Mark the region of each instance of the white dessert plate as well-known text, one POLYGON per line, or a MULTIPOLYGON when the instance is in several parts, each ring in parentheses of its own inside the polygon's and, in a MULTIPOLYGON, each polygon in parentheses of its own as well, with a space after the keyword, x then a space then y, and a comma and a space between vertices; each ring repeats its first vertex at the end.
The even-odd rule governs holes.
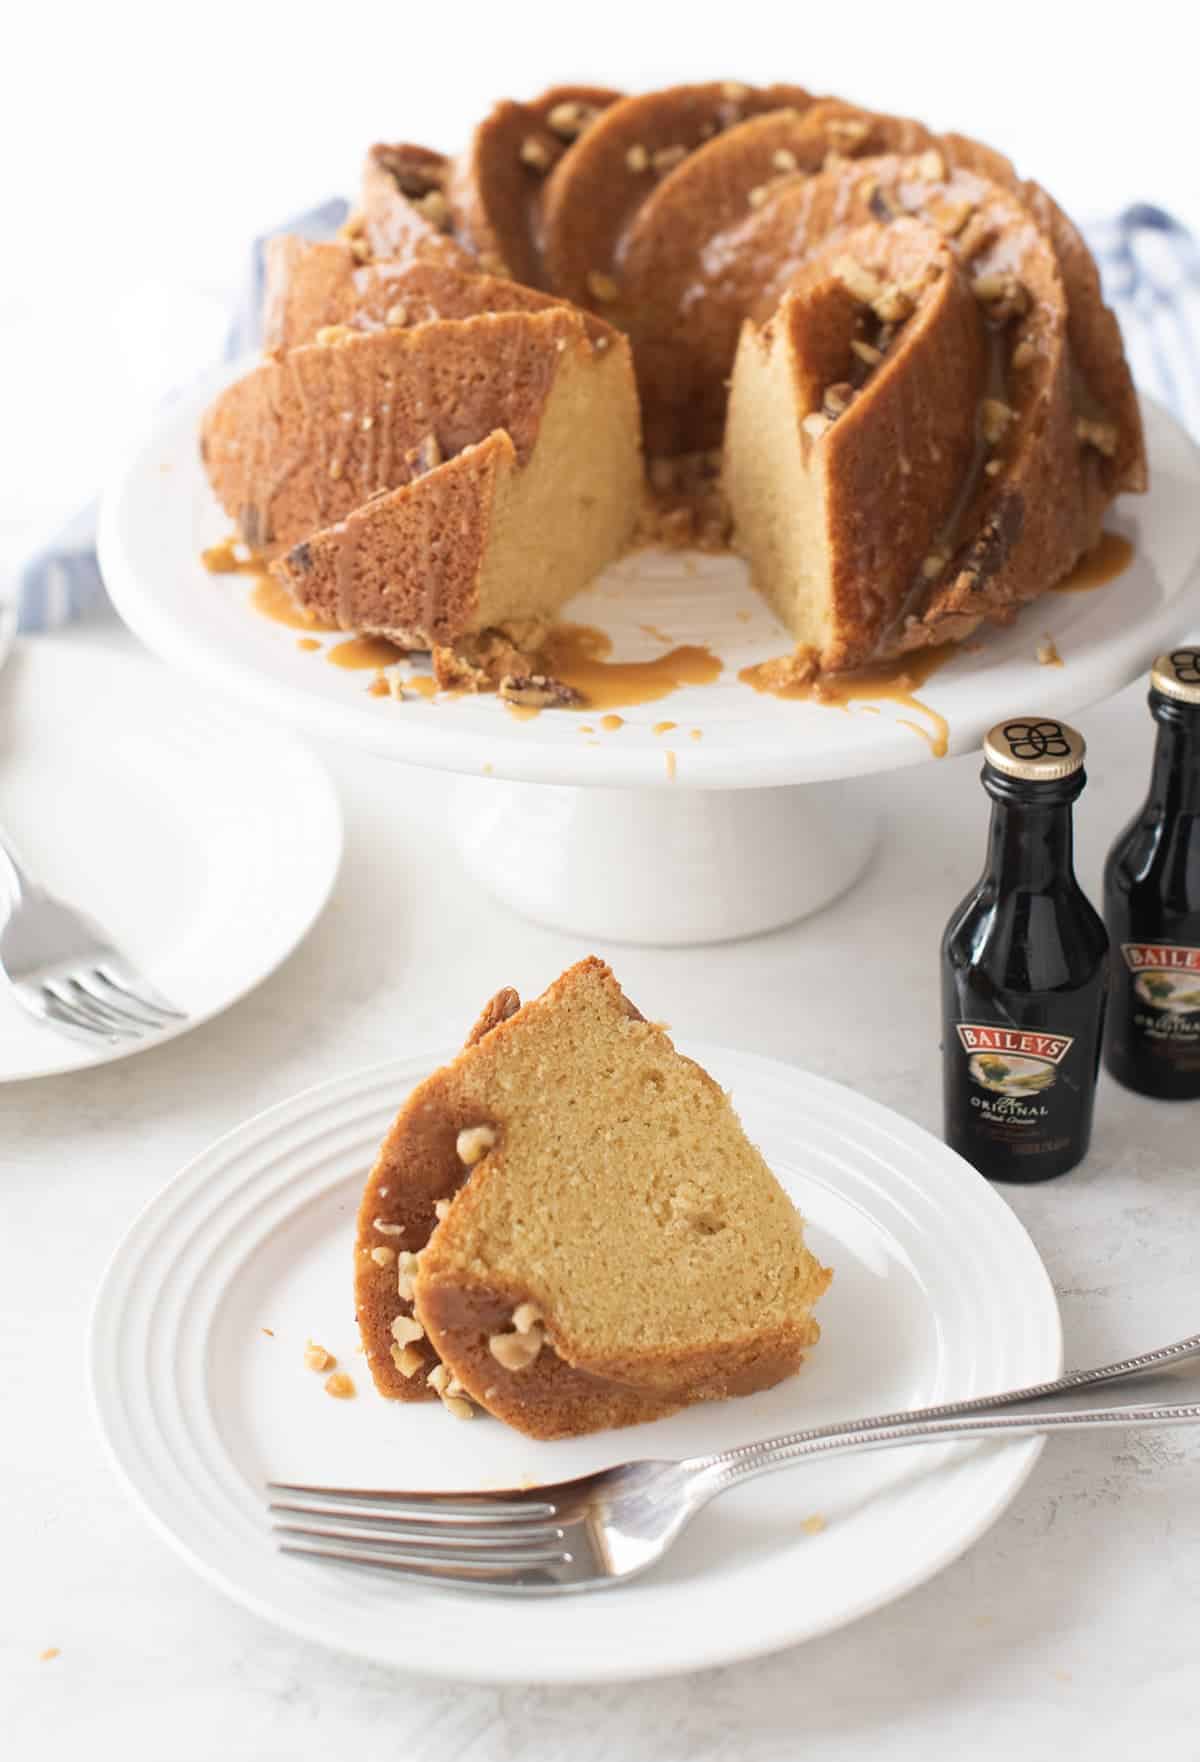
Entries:
POLYGON ((356 1346, 351 1285, 354 1214, 366 1172, 400 1101, 445 1054, 408 1057, 322 1085, 246 1123, 195 1160, 144 1210, 107 1270, 93 1314, 89 1352, 93 1406, 116 1468, 153 1526, 206 1579, 261 1616, 304 1638, 409 1671, 487 1682, 591 1682, 661 1676, 762 1654, 835 1628, 903 1594, 958 1556, 1006 1507, 1037 1460, 1039 1440, 874 1453, 774 1476, 728 1495, 705 1511, 658 1569, 627 1586, 571 1598, 494 1600, 279 1556, 268 1533, 265 1485, 270 1478, 345 1485, 490 1488, 555 1480, 638 1456, 675 1456, 733 1446, 794 1427, 991 1392, 1056 1376, 1061 1369, 1061 1326, 1047 1273, 1013 1212, 968 1165, 919 1128, 849 1090, 763 1057, 687 1045, 733 1094, 746 1126, 810 1221, 810 1242, 836 1273, 820 1311, 824 1337, 799 1375, 772 1391, 586 1439, 537 1444, 484 1417, 457 1422, 436 1404, 406 1407, 378 1397, 356 1346), (358 1386, 354 1400, 333 1400, 301 1359, 309 1336, 334 1353, 358 1386))
MULTIPOLYGON (((253 364, 245 361, 202 379, 168 407, 114 481, 103 503, 99 551, 106 584, 124 619, 150 647, 203 682, 313 732, 345 739, 411 763, 514 780, 579 785, 727 788, 802 783, 887 770, 928 760, 931 748, 910 724, 930 721, 888 701, 877 714, 776 699, 738 682, 739 669, 787 651, 791 645, 735 558, 644 551, 621 561, 566 607, 563 617, 602 628, 612 639, 615 659, 645 661, 677 645, 708 645, 725 663, 720 679, 623 712, 623 726, 603 734, 596 713, 559 711, 518 722, 495 697, 403 703, 368 695, 369 674, 344 671, 297 647, 303 633, 273 623, 251 611, 246 577, 209 575, 199 560, 201 550, 228 535, 231 523, 213 500, 200 463, 196 435, 201 412, 225 380, 253 364), (664 720, 677 725, 670 736, 653 732, 664 720)), ((991 631, 932 677, 917 695, 949 724, 949 751, 969 751, 998 717, 1028 708, 1065 715, 1124 686, 1200 614, 1200 531, 1193 514, 1200 491, 1200 451, 1165 411, 1144 401, 1153 486, 1148 496, 1123 498, 1107 524, 1134 542, 1134 559, 1124 574, 1093 593, 1048 594, 1006 631, 991 631), (1044 635, 1054 637, 1064 667, 1039 666, 1035 654, 1044 635)))
POLYGON ((189 1015, 187 1022, 144 1042, 82 1044, 46 1028, 24 1012, 0 982, 0 1083, 99 1065, 160 1045, 228 1008, 275 969, 304 937, 329 897, 343 845, 340 810, 327 774, 297 740, 207 696, 183 690, 178 675, 150 659, 75 647, 69 639, 44 636, 17 643, 0 677, 0 817, 34 873, 51 889, 98 920, 150 981, 189 1015))

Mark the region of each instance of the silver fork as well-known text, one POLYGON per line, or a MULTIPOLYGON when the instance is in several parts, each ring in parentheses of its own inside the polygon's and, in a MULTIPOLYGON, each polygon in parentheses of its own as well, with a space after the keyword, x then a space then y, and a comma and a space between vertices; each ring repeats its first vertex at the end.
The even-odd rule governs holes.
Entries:
POLYGON ((637 1461, 557 1484, 484 1493, 361 1490, 269 1483, 272 1512, 283 1552, 385 1570, 404 1578, 487 1591, 535 1593, 587 1591, 627 1580, 659 1561, 695 1515, 717 1495, 743 1482, 803 1461, 849 1451, 1101 1427, 1160 1427, 1200 1423, 1200 1334, 1163 1349, 1005 1394, 796 1432, 721 1453, 675 1461, 637 1461), (1152 1403, 1096 1405, 1096 1386, 1147 1378, 1139 1393, 1155 1397, 1152 1403))
POLYGON ((7 979, 19 1004, 36 1017, 65 1035, 91 1045, 142 1040, 188 1018, 126 961, 98 924, 46 892, 24 869, 10 843, 0 831, 0 883, 7 883, 8 915, 0 925, 0 975, 7 979))

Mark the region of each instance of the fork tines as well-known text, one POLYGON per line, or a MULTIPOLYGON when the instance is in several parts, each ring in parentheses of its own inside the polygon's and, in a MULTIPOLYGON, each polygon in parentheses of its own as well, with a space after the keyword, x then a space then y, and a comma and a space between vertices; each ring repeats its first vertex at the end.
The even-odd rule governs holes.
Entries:
POLYGON ((327 1488, 270 1483, 270 1508, 281 1551, 389 1571, 406 1577, 496 1589, 551 1589, 571 1567, 572 1555, 554 1503, 534 1491, 529 1497, 518 1490, 494 1494, 451 1494, 327 1488))

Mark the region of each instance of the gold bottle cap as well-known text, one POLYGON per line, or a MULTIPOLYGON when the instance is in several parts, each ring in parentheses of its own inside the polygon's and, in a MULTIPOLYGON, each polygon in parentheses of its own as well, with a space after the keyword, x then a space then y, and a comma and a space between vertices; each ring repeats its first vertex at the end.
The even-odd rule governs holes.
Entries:
POLYGON ((1049 782, 1066 778, 1082 768, 1086 751, 1084 739, 1073 727, 1053 717, 1029 715, 1009 718, 993 727, 984 739, 985 761, 994 769, 1009 777, 1032 782, 1049 782))
POLYGON ((1151 687, 1166 697, 1186 703, 1200 706, 1200 647, 1181 646, 1159 656, 1154 663, 1151 674, 1151 687))

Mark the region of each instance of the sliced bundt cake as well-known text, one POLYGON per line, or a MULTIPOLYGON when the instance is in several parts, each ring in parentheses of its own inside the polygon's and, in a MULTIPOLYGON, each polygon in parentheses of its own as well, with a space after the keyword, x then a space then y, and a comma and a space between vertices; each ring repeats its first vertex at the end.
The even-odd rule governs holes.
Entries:
POLYGON ((1000 621, 1061 578, 1096 541, 1112 498, 1147 483, 1140 413, 1117 327, 1085 243, 1047 194, 984 144, 782 84, 759 88, 728 80, 625 97, 600 87, 559 86, 526 103, 499 103, 455 159, 413 144, 370 150, 360 209, 336 245, 275 244, 267 278, 267 364, 219 398, 203 424, 207 467, 220 500, 301 601, 348 625, 434 648, 439 679, 480 685, 496 671, 477 666, 482 618, 534 627, 630 539, 722 548, 731 533, 800 647, 792 672, 832 671, 967 635, 983 620, 1000 621), (650 484, 639 489, 630 347, 650 484))
POLYGON ((204 445, 210 480, 247 542, 272 558, 298 604, 348 629, 378 631, 409 647, 443 646, 500 622, 545 616, 621 551, 636 516, 641 475, 636 396, 627 342, 567 307, 549 304, 544 310, 504 312, 370 332, 348 329, 271 359, 221 395, 205 420, 204 445))
POLYGON ((536 1438, 572 1435, 660 1416, 684 1405, 768 1388, 796 1370, 820 1332, 810 1312, 831 1278, 805 1247, 802 1220, 737 1121, 728 1098, 698 1065, 676 1053, 663 1029, 643 1020, 603 963, 591 958, 568 970, 543 996, 522 1008, 511 990, 492 1000, 459 1058, 415 1089, 386 1139, 360 1206, 356 1262, 357 1311, 368 1362, 381 1393, 409 1401, 437 1393, 462 1407, 471 1402, 536 1438))

